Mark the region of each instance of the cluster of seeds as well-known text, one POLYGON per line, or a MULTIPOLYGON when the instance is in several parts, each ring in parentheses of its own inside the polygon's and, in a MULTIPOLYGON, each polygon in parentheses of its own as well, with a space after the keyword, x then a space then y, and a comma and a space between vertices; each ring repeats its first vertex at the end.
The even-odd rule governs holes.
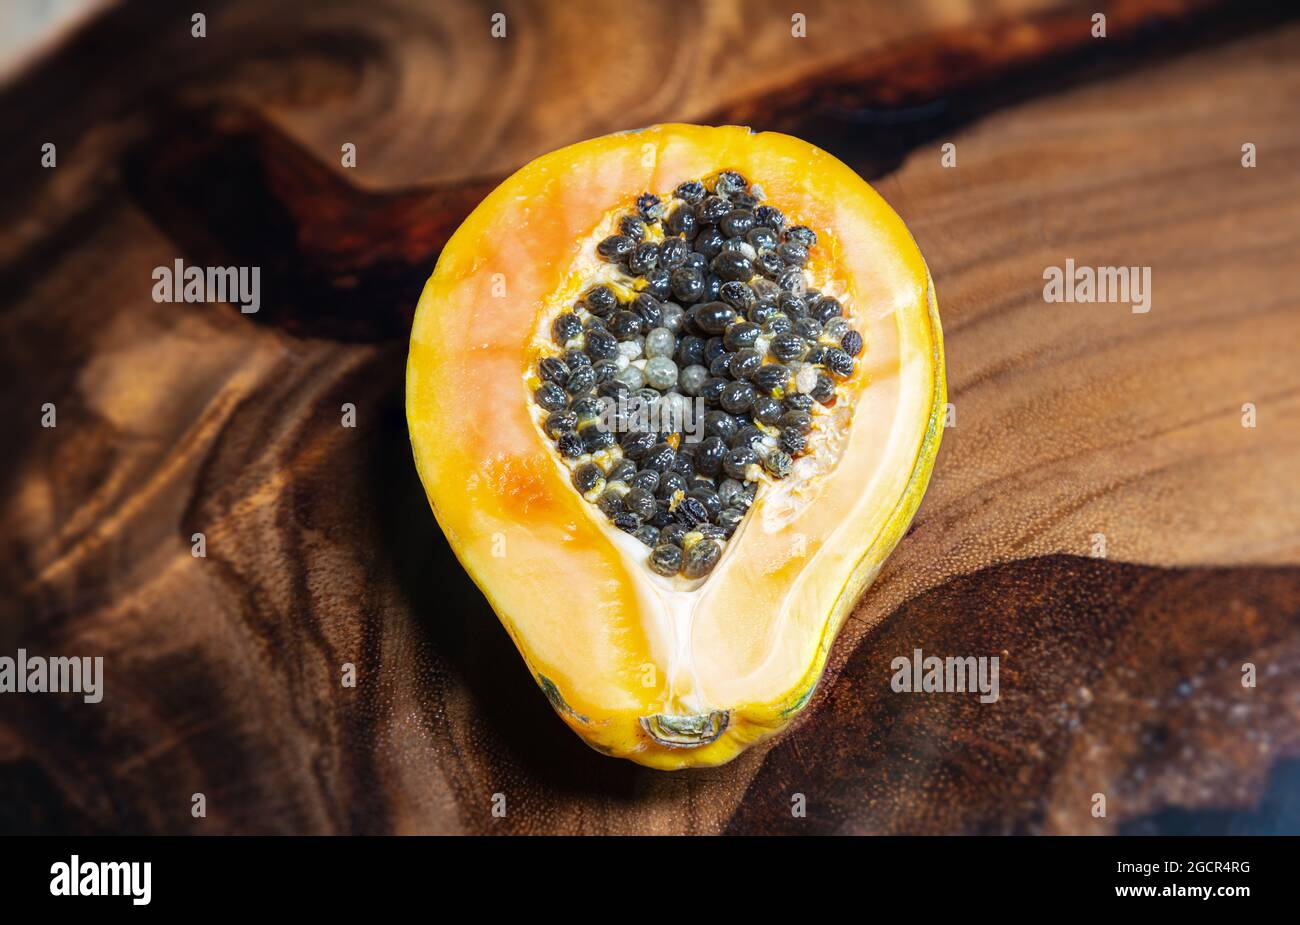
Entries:
MULTIPOLYGON (((754 500, 761 478, 784 478, 807 448, 815 404, 834 405, 837 381, 853 375, 864 338, 844 320, 841 302, 807 287, 804 268, 818 237, 803 225, 787 226, 782 211, 761 203, 763 192, 730 170, 707 181, 684 181, 668 198, 646 193, 637 198, 635 213, 622 216, 616 233, 599 242, 596 253, 626 277, 588 289, 573 309, 558 316, 551 332, 561 351, 540 360, 535 400, 548 414, 544 428, 571 467, 574 486, 618 527, 650 546, 649 567, 659 575, 698 578, 710 573, 754 500), (698 399, 704 401, 703 439, 687 440, 680 429, 640 431, 631 420, 611 419, 610 409, 633 403, 666 411, 698 399)), ((655 420, 675 419, 661 412, 655 420)))

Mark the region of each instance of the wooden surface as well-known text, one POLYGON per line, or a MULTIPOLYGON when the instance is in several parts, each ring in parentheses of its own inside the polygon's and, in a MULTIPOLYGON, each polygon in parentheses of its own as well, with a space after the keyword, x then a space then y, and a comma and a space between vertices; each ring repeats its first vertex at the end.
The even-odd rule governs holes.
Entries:
POLYGON ((507 4, 508 39, 489 38, 486 7, 468 4, 214 4, 205 41, 165 2, 113 8, 0 93, 5 194, 0 200, 0 380, 13 433, 0 462, 0 652, 105 655, 105 701, 35 695, 0 698, 0 831, 49 832, 1033 832, 1300 831, 1300 313, 1300 27, 1278 6, 1171 2, 1108 3, 1110 39, 1088 36, 1090 7, 1050 3, 807 5, 808 39, 789 38, 789 10, 772 4, 713 3, 696 33, 677 28, 690 4, 646 4, 638 42, 623 40, 628 4, 507 4), (738 121, 805 134, 868 174, 911 227, 934 273, 947 339, 950 398, 957 411, 916 524, 847 623, 815 699, 792 732, 721 769, 664 775, 598 756, 563 729, 435 527, 411 463, 402 410, 406 333, 415 298, 446 235, 498 177, 538 153, 585 136, 667 119, 738 121), (1002 700, 988 707, 958 696, 910 697, 889 692, 889 660, 920 646, 928 653, 1000 655, 1002 700), (263 311, 152 302, 153 267, 186 262, 263 266, 263 311), (1152 266, 1153 307, 1044 304, 1042 271, 1069 257, 1080 264, 1152 266), (357 169, 337 167, 342 142, 358 144, 357 169), (42 142, 58 143, 59 167, 38 167, 42 142), (57 404, 58 428, 39 427, 41 403, 57 404), (956 143, 957 167, 941 168, 939 144, 956 143), (339 686, 342 663, 358 666, 358 688, 339 686), (358 427, 340 427, 341 403, 357 405, 358 427), (207 534, 207 559, 190 556, 193 532, 207 534), (193 793, 207 795, 208 818, 191 818, 193 793), (1240 166, 1242 143, 1257 145, 1258 167, 1240 166), (1258 687, 1241 687, 1242 663, 1257 665, 1258 687), (807 818, 791 818, 792 794, 806 795, 807 818), (508 816, 492 818, 492 794, 506 794, 508 816), (1108 795, 1107 818, 1090 815, 1096 792, 1108 795), (1257 427, 1241 426, 1245 402, 1257 406, 1257 427), (1095 534, 1105 534, 1107 558, 1091 558, 1095 534))

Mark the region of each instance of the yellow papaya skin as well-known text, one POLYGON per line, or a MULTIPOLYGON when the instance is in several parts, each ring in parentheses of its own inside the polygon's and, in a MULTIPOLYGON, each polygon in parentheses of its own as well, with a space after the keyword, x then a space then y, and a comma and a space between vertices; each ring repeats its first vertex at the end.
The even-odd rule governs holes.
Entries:
POLYGON ((832 156, 794 137, 745 129, 669 124, 589 140, 539 157, 506 180, 475 209, 450 240, 422 294, 413 326, 407 372, 407 414, 415 461, 436 518, 460 562, 489 601, 557 715, 597 751, 665 770, 721 764, 785 727, 811 699, 838 629, 911 522, 925 490, 941 438, 946 394, 939 313, 930 274, 904 223, 863 179, 832 156), (821 243, 808 268, 815 284, 838 293, 867 341, 860 368, 837 403, 843 438, 828 469, 801 486, 761 493, 712 576, 689 594, 662 595, 650 588, 644 567, 619 548, 599 512, 579 496, 534 414, 529 379, 554 316, 576 299, 598 265, 593 247, 642 191, 669 192, 684 180, 735 169, 764 188, 766 200, 817 232, 821 243))

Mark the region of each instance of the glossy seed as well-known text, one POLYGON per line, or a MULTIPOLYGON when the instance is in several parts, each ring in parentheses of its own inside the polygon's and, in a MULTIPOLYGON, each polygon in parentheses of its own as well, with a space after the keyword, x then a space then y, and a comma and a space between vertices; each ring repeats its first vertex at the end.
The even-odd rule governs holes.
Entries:
POLYGON ((807 443, 807 436, 796 431, 788 430, 782 432, 778 442, 781 448, 787 453, 792 456, 800 455, 805 450, 807 443))
POLYGON ((714 476, 721 470, 722 462, 727 450, 726 444, 721 437, 716 435, 707 437, 701 442, 694 456, 695 469, 706 476, 714 476))
POLYGON ((689 526, 693 526, 697 524, 707 522, 708 518, 708 512, 698 499, 689 494, 681 500, 673 511, 679 523, 689 526))
POLYGON ((659 485, 660 477, 659 473, 653 470, 643 469, 636 472, 627 479, 628 484, 635 489, 641 489, 653 495, 656 491, 659 485))
POLYGON ((684 537, 690 532, 689 527, 675 521, 661 529, 660 536, 660 542, 670 543, 677 546, 680 546, 684 537))
POLYGON ((714 188, 716 193, 720 196, 730 196, 748 192, 748 183, 742 175, 734 171, 725 171, 717 175, 714 188))
POLYGON ((571 350, 564 353, 564 362, 571 370, 582 365, 592 365, 592 361, 583 351, 571 350))
POLYGON ((690 251, 688 244, 681 237, 668 237, 659 245, 657 257, 657 266, 669 270, 676 269, 684 264, 690 251))
POLYGON ((780 210, 774 207, 766 205, 761 205, 754 209, 755 220, 758 225, 773 229, 779 230, 784 224, 784 217, 780 210))
POLYGON ((659 251, 659 246, 652 242, 644 242, 636 246, 627 258, 628 271, 637 276, 642 276, 657 266, 659 251))
POLYGON ((743 424, 738 430, 736 434, 729 443, 730 448, 745 447, 754 447, 760 444, 764 437, 764 433, 753 426, 748 424, 743 424))
POLYGON ((709 302, 694 306, 689 315, 695 326, 706 333, 717 335, 722 333, 732 323, 736 320, 736 312, 732 307, 721 302, 709 302))
POLYGON ((729 371, 732 377, 737 380, 748 380, 755 374, 762 365, 762 356, 754 349, 742 349, 730 355, 729 366, 729 371))
POLYGON ((805 411, 791 410, 781 415, 777 423, 783 432, 790 431, 805 434, 811 430, 812 420, 811 416, 805 411))
POLYGON ((630 432, 624 434, 620 441, 623 453, 628 458, 632 460, 641 460, 658 441, 656 435, 651 433, 642 433, 630 432))
POLYGON ((857 331, 849 330, 842 337, 840 343, 841 348, 845 353, 851 357, 855 357, 861 352, 863 345, 863 338, 857 331))
POLYGON ((680 206, 671 213, 665 223, 665 230, 669 235, 680 236, 680 240, 689 241, 697 237, 701 224, 696 213, 689 205, 680 206))
POLYGON ((646 233, 646 224, 644 220, 637 216, 631 215, 626 215, 621 218, 619 224, 620 233, 630 238, 638 243, 644 241, 646 233))
POLYGON ((793 460, 789 454, 779 449, 770 449, 762 458, 762 465, 769 473, 778 478, 784 478, 788 476, 793 466, 793 460))
POLYGON ((709 377, 702 385, 699 392, 699 396, 705 399, 706 403, 716 404, 720 401, 722 393, 728 385, 729 380, 721 377, 709 377))
POLYGON ((830 348, 825 352, 824 365, 836 375, 842 378, 852 375, 855 364, 853 357, 843 350, 838 348, 830 348))
POLYGON ((699 540, 690 547, 683 556, 682 571, 685 577, 693 579, 703 577, 711 572, 721 557, 722 545, 715 539, 706 537, 699 540))
POLYGON ((586 352, 592 360, 610 360, 618 355, 618 342, 614 335, 606 331, 594 330, 588 332, 586 336, 586 352))
POLYGON ((595 381, 598 385, 612 379, 619 369, 617 362, 610 360, 600 360, 591 366, 595 375, 595 381))
POLYGON ((703 183, 697 180, 690 180, 679 184, 674 191, 674 196, 688 203, 695 203, 703 199, 707 192, 703 183))
POLYGON ((801 317, 796 320, 794 324, 794 333, 806 340, 811 341, 815 341, 821 336, 823 329, 822 324, 814 318, 810 317, 801 317))
POLYGON ((654 328, 646 336, 644 351, 647 357, 671 357, 676 347, 676 339, 671 331, 666 328, 654 328))
POLYGON ((782 236, 784 240, 796 242, 806 248, 810 249, 816 245, 817 237, 815 233, 805 226, 799 225, 788 228, 784 231, 782 236))
POLYGON ((673 501, 679 493, 684 494, 687 489, 687 485, 685 477, 678 473, 671 471, 665 471, 660 474, 659 486, 656 492, 656 497, 663 501, 673 501))
POLYGON ((728 350, 736 351, 752 347, 762 332, 760 326, 752 322, 746 321, 740 321, 731 325, 726 329, 723 340, 724 345, 728 350))
POLYGON ((571 430, 562 432, 556 438, 557 449, 563 457, 572 459, 581 456, 585 451, 582 439, 576 432, 571 430))
POLYGON ((568 379, 570 372, 566 364, 560 359, 553 357, 545 357, 538 364, 539 375, 542 380, 562 384, 568 379))
POLYGON ((714 273, 723 281, 747 281, 754 273, 753 263, 743 254, 732 251, 723 251, 713 258, 710 266, 714 273))
POLYGON ((704 382, 709 376, 708 370, 703 365, 693 364, 681 369, 678 380, 678 387, 683 394, 697 397, 704 382))
POLYGON ((605 404, 601 400, 591 396, 585 396, 580 398, 576 398, 570 403, 569 410, 578 416, 580 421, 593 421, 601 414, 605 404))
POLYGON ((740 511, 747 511, 752 505, 754 495, 750 490, 755 487, 754 483, 746 482, 742 488, 742 491, 733 497, 728 503, 728 508, 740 511))
POLYGON ((649 564, 652 570, 658 574, 668 577, 674 576, 680 571, 683 560, 683 550, 677 545, 662 542, 652 550, 649 559, 649 564))
POLYGON ((661 301, 646 293, 640 293, 631 304, 632 312, 641 320, 641 332, 644 333, 661 326, 663 307, 661 301))
POLYGON ((588 453, 595 453, 601 450, 614 446, 616 442, 615 433, 593 425, 579 431, 582 438, 584 450, 588 453))
POLYGON ((630 480, 637 474, 637 467, 634 461, 625 458, 618 461, 610 469, 607 474, 607 480, 612 482, 616 481, 626 483, 630 485, 630 480))
POLYGON ((733 508, 726 508, 717 516, 716 521, 717 526, 722 529, 724 535, 728 537, 732 536, 744 518, 746 512, 733 508))
POLYGON ((667 300, 672 296, 669 271, 661 267, 650 271, 644 275, 645 287, 644 291, 659 300, 667 300))
POLYGON ((582 324, 577 315, 565 312, 559 315, 553 325, 553 335, 556 342, 562 344, 582 334, 582 324))
POLYGON ((571 395, 581 395, 595 387, 597 375, 595 369, 590 366, 580 366, 570 374, 564 386, 571 395))
POLYGON ((652 548, 658 545, 660 533, 659 529, 652 525, 647 524, 640 527, 633 532, 633 536, 646 546, 652 548))
POLYGON ((643 520, 649 520, 654 514, 656 508, 654 496, 648 491, 637 487, 631 489, 622 499, 622 504, 627 511, 637 515, 643 520))
POLYGON ((746 209, 733 209, 717 221, 719 229, 729 237, 742 237, 754 227, 755 222, 753 213, 746 209))
POLYGON ((802 267, 807 261, 809 256, 807 248, 795 242, 788 241, 777 247, 777 254, 786 265, 798 266, 802 267))
POLYGON ((833 402, 835 395, 835 388, 834 383, 831 378, 822 373, 818 373, 814 387, 809 393, 815 400, 824 405, 828 405, 833 402))
POLYGON ((651 447, 642 460, 642 466, 663 473, 671 469, 676 459, 676 453, 670 444, 661 442, 651 447))
POLYGON ((575 468, 573 474, 574 483, 579 492, 585 495, 600 488, 604 482, 603 472, 594 463, 583 463, 575 468))
POLYGON ((774 424, 780 417, 782 413, 782 407, 779 401, 767 395, 761 395, 754 400, 750 413, 756 421, 766 424, 774 424))
POLYGON ((639 334, 642 326, 642 319, 634 312, 627 310, 620 310, 613 313, 609 318, 607 324, 610 333, 619 340, 625 341, 639 334))
POLYGON ((597 246, 597 253, 603 259, 610 262, 616 262, 626 259, 637 244, 629 237, 620 234, 610 236, 602 240, 597 246))
POLYGON ((719 298, 733 307, 739 312, 745 312, 755 304, 756 298, 754 291, 747 283, 733 280, 722 284, 719 289, 719 298))
POLYGON ((758 459, 754 451, 748 447, 737 447, 728 451, 723 461, 723 468, 727 475, 738 480, 746 480, 749 467, 757 463, 758 459))
POLYGON ((749 229, 744 238, 757 252, 774 249, 779 246, 778 236, 772 229, 760 226, 749 229))
POLYGON ((552 382, 546 382, 534 392, 536 402, 547 411, 559 411, 565 409, 568 404, 568 398, 563 388, 552 382))
POLYGON ((704 509, 710 521, 723 510, 723 505, 716 491, 705 479, 702 484, 688 492, 687 497, 699 503, 704 509))
POLYGON ((607 475, 605 489, 596 502, 597 507, 609 518, 613 518, 615 514, 623 512, 622 499, 628 490, 626 485, 616 484, 607 475))
POLYGON ((637 515, 625 512, 617 512, 610 519, 616 527, 625 532, 634 533, 642 526, 642 519, 637 515))
POLYGON ((838 317, 842 315, 842 305, 835 298, 821 298, 810 309, 810 314, 824 324, 834 317, 838 317))
POLYGON ((778 334, 772 338, 769 348, 771 353, 776 359, 785 362, 801 358, 807 351, 807 346, 803 339, 791 332, 778 334))
POLYGON ((667 390, 676 384, 678 380, 678 367, 672 360, 662 356, 657 356, 648 360, 645 365, 644 372, 644 379, 651 387, 662 390, 667 390))
POLYGON ((720 438, 725 442, 734 437, 739 425, 734 417, 724 411, 707 411, 704 417, 704 432, 706 436, 715 436, 720 438))
POLYGON ((728 201, 717 195, 710 195, 701 200, 695 207, 695 213, 698 220, 702 223, 711 224, 717 222, 732 209, 728 201))
POLYGON ((789 381, 790 373, 785 366, 778 364, 767 364, 760 367, 753 375, 751 382, 759 392, 775 398, 777 393, 784 390, 789 381))
POLYGON ((662 217, 663 206, 658 196, 648 193, 644 193, 637 198, 636 205, 639 214, 646 222, 653 222, 662 217))
POLYGON ((725 530, 712 523, 698 525, 695 529, 702 537, 716 540, 720 543, 726 540, 727 535, 725 530))
POLYGON ((554 438, 566 431, 574 430, 578 424, 578 415, 570 410, 562 410, 550 413, 545 421, 544 428, 547 434, 554 438))
POLYGON ((753 261, 753 267, 755 271, 767 280, 778 281, 785 266, 778 254, 773 249, 759 250, 753 261))
POLYGON ((673 296, 681 302, 687 304, 698 302, 704 293, 705 287, 705 275, 698 269, 684 266, 671 272, 670 281, 673 296))
POLYGON ((675 358, 679 366, 702 365, 706 364, 706 339, 693 335, 685 335, 679 341, 675 358))

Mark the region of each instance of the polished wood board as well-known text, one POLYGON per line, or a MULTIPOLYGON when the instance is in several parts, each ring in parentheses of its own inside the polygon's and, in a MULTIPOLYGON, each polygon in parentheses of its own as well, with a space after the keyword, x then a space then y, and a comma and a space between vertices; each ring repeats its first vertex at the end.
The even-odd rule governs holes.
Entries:
POLYGON ((0 462, 0 650, 105 655, 105 701, 38 695, 0 699, 0 830, 30 832, 1027 832, 1300 831, 1300 278, 1300 28, 1283 4, 1110 3, 1104 44, 1077 3, 806 4, 808 38, 792 40, 787 8, 760 3, 646 4, 629 41, 630 4, 506 4, 508 39, 492 40, 482 4, 214 4, 203 41, 171 3, 115 5, 0 92, 6 196, 0 198, 0 378, 13 433, 0 462), (536 154, 583 137, 668 119, 746 122, 808 136, 863 172, 909 224, 933 272, 944 321, 953 422, 915 525, 846 624, 817 694, 794 730, 719 769, 661 774, 589 752, 552 713, 493 615, 438 533, 412 465, 402 409, 406 337, 414 301, 445 237, 498 178, 536 154), (889 663, 914 651, 1001 656, 1001 701, 894 695, 889 663), (263 266, 263 310, 153 302, 151 270, 175 262, 263 266), (1151 309, 1043 302, 1043 270, 1065 263, 1151 266, 1151 309), (58 144, 58 168, 39 167, 43 142, 58 144), (354 171, 338 165, 343 142, 359 147, 354 171), (342 664, 357 665, 357 688, 340 686, 342 664), (45 402, 56 404, 58 427, 39 426, 45 402), (356 405, 357 427, 340 426, 342 403, 356 405), (193 533, 206 534, 207 558, 191 556, 193 533), (192 794, 206 795, 207 818, 191 816, 192 794), (941 144, 956 145, 956 167, 941 166, 941 144), (1242 144, 1256 145, 1258 166, 1242 167, 1242 144), (1256 666, 1257 686, 1242 687, 1242 664, 1256 666), (1093 816, 1094 793, 1107 794, 1107 817, 1093 816))

